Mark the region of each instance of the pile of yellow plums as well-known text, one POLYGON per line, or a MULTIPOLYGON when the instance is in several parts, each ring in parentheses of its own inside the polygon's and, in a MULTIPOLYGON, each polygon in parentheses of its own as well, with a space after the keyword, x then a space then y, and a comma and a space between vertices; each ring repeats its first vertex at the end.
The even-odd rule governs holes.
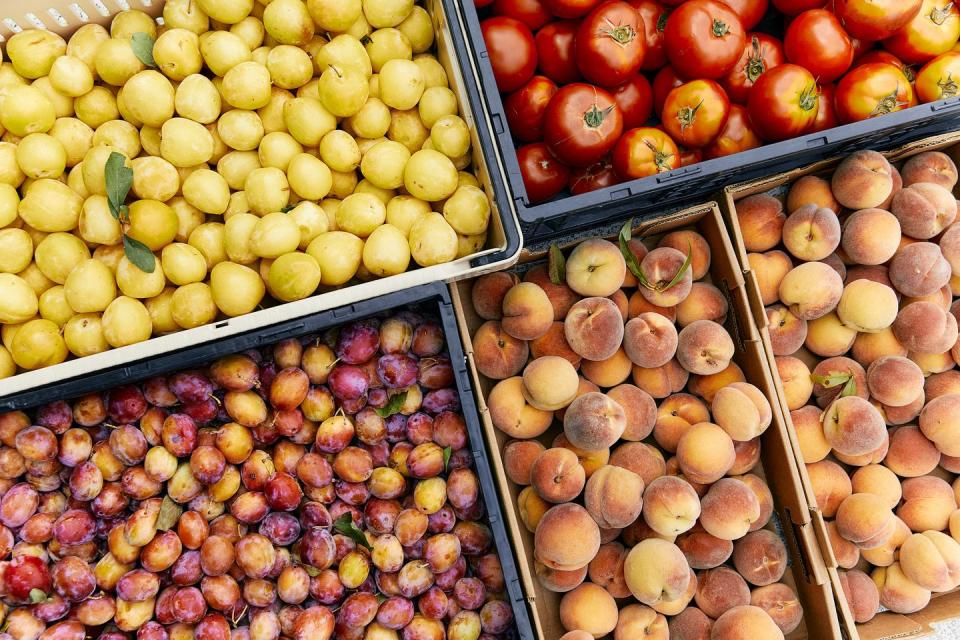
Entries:
POLYGON ((471 172, 471 136, 443 67, 432 53, 435 27, 426 9, 407 0, 167 0, 161 26, 148 14, 130 9, 116 15, 108 29, 96 24, 83 25, 67 40, 46 30, 23 30, 4 43, 0 80, 0 378, 96 353, 246 313, 273 301, 292 301, 341 286, 455 260, 484 248, 492 208, 485 192, 471 172))

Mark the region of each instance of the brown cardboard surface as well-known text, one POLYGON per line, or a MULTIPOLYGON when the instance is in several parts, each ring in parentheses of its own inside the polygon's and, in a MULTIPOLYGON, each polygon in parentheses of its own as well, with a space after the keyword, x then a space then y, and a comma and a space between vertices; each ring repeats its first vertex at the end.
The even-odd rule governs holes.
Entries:
MULTIPOLYGON (((776 510, 791 557, 791 570, 784 579, 797 590, 804 609, 804 624, 789 636, 790 640, 825 640, 842 637, 829 577, 811 521, 809 505, 801 483, 787 430, 780 411, 776 411, 772 425, 762 437, 761 465, 753 471, 766 478, 775 498, 776 510)), ((750 309, 745 283, 733 245, 727 235, 717 205, 708 203, 635 228, 635 233, 648 236, 692 225, 707 239, 712 251, 711 279, 728 297, 730 304, 728 327, 735 336, 736 359, 748 380, 759 387, 769 398, 776 398, 775 383, 767 364, 764 348, 750 309)), ((470 303, 472 280, 450 286, 471 374, 477 383, 478 401, 488 446, 492 449, 491 462, 500 489, 528 600, 533 610, 533 620, 540 637, 553 640, 565 633, 557 614, 561 595, 543 589, 535 578, 533 566, 533 536, 523 525, 516 511, 516 497, 521 489, 506 478, 499 452, 509 437, 493 428, 484 397, 496 383, 479 375, 474 367, 471 336, 483 321, 475 314, 470 303)), ((520 264, 543 260, 543 254, 524 253, 520 264)), ((557 423, 540 439, 547 442, 562 429, 557 423)))

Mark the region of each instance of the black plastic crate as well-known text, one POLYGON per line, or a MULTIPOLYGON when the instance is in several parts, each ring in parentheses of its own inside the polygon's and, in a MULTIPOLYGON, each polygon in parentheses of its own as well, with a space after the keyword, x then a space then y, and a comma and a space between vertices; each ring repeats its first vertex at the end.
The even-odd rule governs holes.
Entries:
MULTIPOLYGON (((709 160, 661 174, 619 184, 603 189, 575 196, 563 192, 550 201, 537 204, 529 203, 516 154, 516 145, 510 132, 502 99, 497 87, 480 27, 481 20, 472 0, 443 0, 449 15, 459 17, 461 30, 451 29, 463 60, 469 59, 480 82, 476 87, 467 79, 472 108, 487 110, 493 132, 479 137, 482 143, 494 138, 496 148, 484 149, 485 157, 500 157, 506 175, 510 196, 516 209, 522 233, 528 242, 546 240, 594 227, 612 219, 634 214, 639 220, 660 217, 667 208, 676 209, 706 200, 731 184, 785 171, 860 149, 889 150, 919 139, 960 129, 960 96, 955 97, 784 141, 725 157, 709 160)), ((775 35, 782 27, 778 15, 771 10, 757 28, 775 35)))
POLYGON ((500 559, 507 591, 520 639, 531 640, 535 638, 516 565, 516 558, 509 539, 487 452, 465 357, 449 292, 443 283, 433 284, 404 290, 238 335, 109 370, 97 372, 81 379, 74 379, 9 396, 0 399, 0 412, 26 409, 58 400, 65 400, 204 364, 223 356, 322 331, 328 328, 397 309, 404 309, 416 306, 436 312, 442 325, 459 395, 463 417, 467 427, 471 450, 497 554, 500 559))

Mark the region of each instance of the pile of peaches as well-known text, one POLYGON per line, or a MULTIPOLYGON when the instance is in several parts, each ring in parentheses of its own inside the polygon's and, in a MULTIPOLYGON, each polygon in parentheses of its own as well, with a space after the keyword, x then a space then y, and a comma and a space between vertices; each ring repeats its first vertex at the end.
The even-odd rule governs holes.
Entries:
POLYGON ((960 291, 960 224, 956 224, 958 168, 947 154, 929 151, 911 157, 898 169, 877 152, 862 151, 845 158, 830 177, 805 176, 791 185, 784 201, 768 194, 753 195, 735 204, 751 268, 755 271, 769 323, 771 344, 799 446, 820 511, 828 521, 829 538, 840 569, 843 589, 856 622, 872 619, 880 605, 901 614, 925 608, 933 594, 960 587, 960 481, 960 378, 956 295, 960 291))
POLYGON ((518 513, 533 537, 536 576, 544 589, 562 593, 558 612, 568 640, 584 640, 612 633, 615 639, 713 638, 781 638, 800 624, 803 611, 791 586, 781 583, 789 558, 781 538, 768 527, 774 507, 770 488, 754 471, 760 456, 760 436, 772 422, 771 407, 761 391, 746 381, 734 358, 735 343, 723 325, 729 305, 721 290, 704 279, 710 271, 711 247, 695 230, 666 233, 652 250, 629 235, 629 222, 617 244, 601 239, 587 239, 565 256, 554 246, 549 263, 526 271, 522 282, 513 273, 497 273, 477 279, 470 294, 476 313, 485 320, 472 338, 478 372, 497 383, 486 397, 492 424, 510 438, 501 450, 507 476, 519 486, 518 513))

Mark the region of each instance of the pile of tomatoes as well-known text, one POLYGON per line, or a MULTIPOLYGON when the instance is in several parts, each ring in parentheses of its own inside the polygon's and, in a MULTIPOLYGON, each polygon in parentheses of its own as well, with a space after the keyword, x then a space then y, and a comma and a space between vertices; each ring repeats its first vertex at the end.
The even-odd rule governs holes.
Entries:
POLYGON ((474 0, 483 15, 482 32, 513 137, 523 145, 516 150, 530 203, 546 201, 565 189, 573 195, 845 124, 957 95, 960 78, 960 8, 948 0, 474 0), (783 23, 783 39, 755 30, 762 20, 776 31, 783 23))

